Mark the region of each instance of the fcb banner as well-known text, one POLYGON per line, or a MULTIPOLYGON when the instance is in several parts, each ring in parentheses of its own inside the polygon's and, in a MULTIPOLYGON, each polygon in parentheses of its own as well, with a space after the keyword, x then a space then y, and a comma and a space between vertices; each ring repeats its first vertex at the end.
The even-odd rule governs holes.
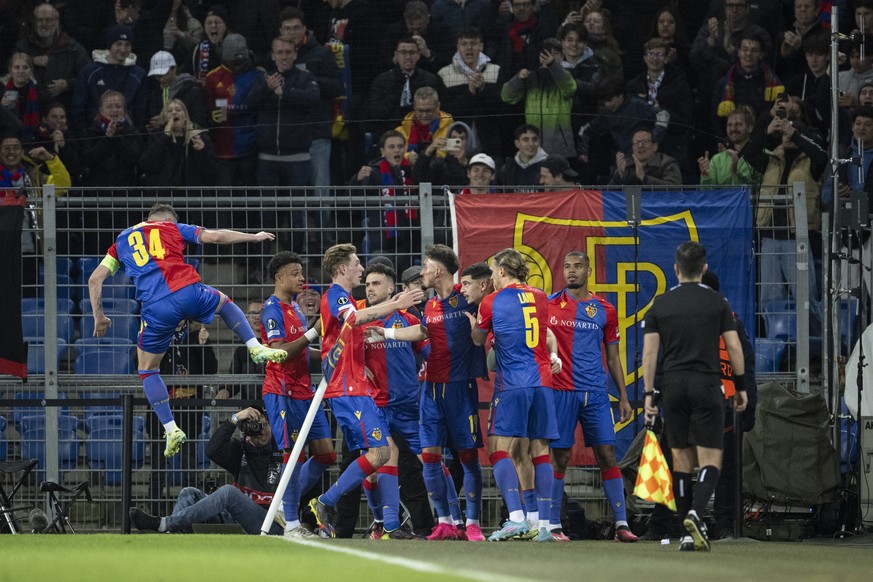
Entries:
MULTIPOLYGON (((620 342, 619 346, 629 398, 636 411, 632 420, 624 425, 617 425, 616 455, 620 460, 636 433, 643 428, 641 397, 643 388, 641 363, 642 341, 639 324, 655 298, 678 283, 673 268, 675 248, 684 241, 695 240, 707 248, 709 268, 719 276, 721 291, 729 300, 732 308, 745 322, 754 321, 754 271, 750 196, 747 188, 721 190, 643 191, 640 198, 640 219, 637 229, 628 221, 628 199, 623 191, 574 190, 550 193, 468 195, 454 197, 452 211, 456 226, 456 247, 462 268, 479 261, 485 261, 502 248, 514 248, 526 257, 531 274, 527 283, 551 293, 565 288, 562 270, 564 257, 570 250, 583 250, 590 258, 592 272, 588 288, 614 305, 619 319, 620 342)), ((490 400, 490 391, 480 390, 481 401, 490 400)), ((574 461, 579 462, 581 455, 593 460, 592 455, 574 452, 574 461)), ((617 391, 610 385, 610 394, 617 400, 617 391)))

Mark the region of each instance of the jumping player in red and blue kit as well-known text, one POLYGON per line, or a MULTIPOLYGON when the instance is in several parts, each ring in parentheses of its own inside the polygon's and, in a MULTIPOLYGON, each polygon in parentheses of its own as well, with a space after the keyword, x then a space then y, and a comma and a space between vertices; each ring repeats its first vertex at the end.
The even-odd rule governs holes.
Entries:
POLYGON ((626 393, 623 368, 618 351, 619 334, 617 313, 613 305, 588 290, 588 280, 591 273, 589 258, 582 251, 572 251, 564 258, 563 273, 568 288, 549 296, 549 327, 556 337, 563 368, 554 378, 556 415, 560 438, 552 443, 554 480, 549 528, 556 541, 569 541, 561 530, 560 513, 565 471, 570 458, 577 423, 581 423, 585 444, 592 447, 601 472, 603 488, 615 520, 615 542, 634 542, 638 539, 629 529, 626 514, 623 478, 615 460, 615 430, 604 365, 604 347, 606 364, 619 393, 620 422, 630 419, 632 412, 626 393))
POLYGON ((159 364, 172 341, 176 327, 182 320, 192 320, 209 324, 217 313, 246 344, 253 360, 258 363, 285 361, 287 352, 261 345, 243 313, 226 295, 211 287, 202 284, 196 270, 184 261, 183 251, 187 243, 231 244, 274 240, 274 235, 266 232, 251 234, 228 230, 207 230, 199 226, 180 224, 173 208, 169 204, 156 203, 151 209, 147 220, 123 231, 89 278, 89 291, 95 326, 94 335, 102 338, 111 324, 102 307, 102 289, 104 281, 122 266, 133 281, 137 298, 142 304, 141 313, 142 323, 138 338, 137 354, 144 391, 166 432, 165 456, 170 457, 177 453, 188 437, 177 426, 169 406, 169 394, 159 372, 159 364))
MULTIPOLYGON (((391 448, 389 461, 378 469, 378 476, 371 475, 363 484, 369 505, 374 515, 374 523, 369 537, 373 539, 412 539, 414 535, 400 528, 399 509, 401 468, 406 483, 414 486, 405 486, 403 500, 409 512, 416 501, 430 514, 430 505, 427 499, 420 466, 413 457, 421 453, 419 434, 419 413, 418 406, 421 389, 418 379, 416 353, 427 356, 428 341, 413 342, 394 341, 366 341, 365 346, 365 366, 373 374, 374 401, 389 428, 395 446, 391 448), (404 467, 400 466, 401 448, 405 458, 411 461, 404 467), (418 490, 420 498, 412 497, 418 490)), ((394 294, 396 276, 392 267, 381 263, 371 263, 366 270, 366 302, 359 302, 359 308, 383 304, 394 294)), ((421 324, 419 318, 405 310, 393 312, 367 325, 400 329, 421 324)), ((422 529, 420 522, 425 511, 412 516, 416 529, 422 529)))
POLYGON ((349 451, 366 450, 365 454, 347 468, 327 492, 309 503, 323 534, 333 538, 332 509, 344 493, 360 485, 362 481, 375 472, 389 460, 391 440, 388 427, 379 413, 373 400, 372 379, 365 366, 364 340, 362 326, 394 311, 405 309, 420 301, 423 295, 421 291, 405 291, 383 304, 359 310, 350 294, 351 290, 360 284, 363 269, 353 244, 338 244, 328 249, 322 260, 322 269, 332 277, 332 285, 322 297, 321 310, 322 332, 322 366, 327 387, 324 395, 343 433, 349 451))
POLYGON ((454 540, 485 541, 480 526, 482 475, 477 449, 483 445, 478 420, 478 390, 475 379, 486 376, 484 349, 473 344, 466 316, 474 309, 461 293, 461 286, 454 284, 453 277, 459 266, 457 255, 448 246, 437 244, 427 248, 421 274, 425 288, 433 288, 437 295, 426 303, 422 325, 404 329, 370 328, 371 332, 390 340, 417 341, 430 338, 430 352, 427 362, 426 380, 420 400, 420 434, 425 482, 439 520, 428 540, 454 540), (456 449, 463 467, 466 499, 466 524, 464 533, 453 523, 450 492, 454 493, 454 485, 442 460, 442 450, 448 441, 456 449))
MULTIPOLYGON (((263 397, 267 414, 277 446, 284 450, 284 464, 289 463, 292 450, 313 398, 309 366, 309 345, 320 335, 317 328, 306 329, 306 318, 293 297, 302 291, 305 281, 301 259, 297 254, 284 250, 273 257, 267 266, 268 276, 275 284, 273 295, 264 303, 261 315, 261 338, 266 344, 287 351, 288 359, 283 363, 267 363, 263 390, 263 397)), ((336 454, 333 447, 333 434, 323 409, 319 409, 306 438, 313 455, 303 464, 296 459, 292 475, 283 497, 286 537, 309 537, 315 535, 300 525, 298 509, 301 493, 309 490, 329 466, 336 462, 336 454)))
POLYGON ((488 428, 488 445, 494 476, 509 511, 509 520, 489 537, 489 541, 500 541, 525 534, 530 529, 520 502, 518 477, 509 452, 515 439, 529 439, 529 448, 535 471, 535 488, 539 516, 537 542, 553 542, 547 527, 553 476, 549 453, 549 441, 558 438, 552 394, 553 371, 560 370, 560 362, 547 332, 548 300, 541 290, 525 285, 528 269, 523 256, 515 249, 505 249, 495 254, 490 264, 495 292, 485 297, 480 304, 477 319, 469 315, 472 339, 478 345, 484 345, 489 331, 493 332, 497 367, 488 428))

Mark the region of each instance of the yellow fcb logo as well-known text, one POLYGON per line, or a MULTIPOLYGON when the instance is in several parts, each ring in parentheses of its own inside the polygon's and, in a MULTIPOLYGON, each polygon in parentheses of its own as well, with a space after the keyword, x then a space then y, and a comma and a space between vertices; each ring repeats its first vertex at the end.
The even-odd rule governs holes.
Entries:
POLYGON ((585 309, 586 313, 587 314, 589 318, 594 318, 598 311, 597 307, 596 306, 592 304, 588 304, 585 309))
POLYGON ((458 296, 453 296, 449 298, 449 303, 452 308, 456 308, 458 305, 459 301, 458 296))
POLYGON ((361 411, 355 411, 354 414, 358 420, 360 420, 362 415, 361 411))
POLYGON ((375 428, 372 432, 372 434, 373 438, 377 441, 381 441, 382 436, 382 432, 380 428, 375 428))

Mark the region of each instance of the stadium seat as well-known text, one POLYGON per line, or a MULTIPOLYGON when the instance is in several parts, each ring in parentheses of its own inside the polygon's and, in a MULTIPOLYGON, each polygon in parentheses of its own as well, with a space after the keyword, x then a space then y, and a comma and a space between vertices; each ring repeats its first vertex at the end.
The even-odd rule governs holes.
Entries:
POLYGON ((83 337, 72 344, 78 355, 88 352, 99 351, 107 347, 124 348, 131 350, 135 347, 135 343, 129 340, 123 338, 103 337, 83 337))
MULTIPOLYGON (((107 316, 112 320, 112 324, 108 329, 103 337, 108 338, 124 339, 132 342, 135 341, 140 327, 140 320, 139 316, 130 314, 126 315, 107 313, 107 316)), ((81 333, 80 337, 89 338, 93 336, 94 328, 94 318, 85 316, 81 319, 81 333)))
MULTIPOLYGON (((88 421, 89 435, 85 443, 85 455, 88 466, 94 471, 104 471, 106 485, 116 486, 121 484, 122 476, 122 450, 123 436, 122 427, 123 419, 121 415, 107 415, 92 418, 88 421)), ((142 468, 145 454, 145 418, 136 415, 133 419, 133 432, 132 465, 134 470, 142 468)))
POLYGON ((99 350, 87 351, 78 355, 75 362, 74 368, 75 374, 134 374, 134 363, 131 349, 126 347, 110 347, 106 346, 99 350))
POLYGON ((778 373, 781 367, 781 361, 787 345, 785 341, 781 339, 756 338, 755 343, 755 362, 756 366, 755 370, 757 374, 778 373))
MULTIPOLYGON (((76 286, 71 275, 72 265, 72 260, 65 257, 57 257, 57 296, 59 300, 62 299, 72 301, 75 294, 75 290, 76 286)), ((44 264, 40 262, 38 273, 39 287, 38 292, 40 296, 43 296, 45 287, 44 282, 44 264)))
MULTIPOLYGON (((123 412, 120 405, 116 406, 108 405, 98 405, 96 406, 83 406, 86 427, 90 427, 92 420, 96 417, 100 417, 108 415, 119 415, 123 412)), ((115 392, 96 392, 88 390, 80 392, 80 398, 88 400, 107 399, 115 399, 119 397, 119 393, 115 392)))
MULTIPOLYGON (((45 426, 45 418, 44 414, 25 416, 21 418, 21 454, 23 459, 37 458, 38 481, 44 480, 44 475, 46 455, 45 450, 46 439, 45 426)), ((58 444, 58 466, 63 471, 68 471, 76 468, 78 464, 79 443, 77 433, 79 422, 77 418, 69 415, 61 414, 58 419, 59 428, 56 440, 58 444)))
MULTIPOLYGON (((38 297, 34 298, 22 298, 22 314, 31 313, 44 314, 45 310, 45 299, 42 297, 38 297)), ((59 314, 69 314, 73 313, 74 303, 71 299, 63 299, 59 298, 57 302, 57 310, 59 314)))
MULTIPOLYGON (((44 416, 44 407, 40 406, 17 406, 13 408, 12 414, 13 424, 18 431, 21 432, 21 419, 25 417, 37 415, 44 416)), ((21 391, 14 394, 13 400, 40 400, 45 397, 43 391, 21 391)), ((60 411, 63 416, 69 413, 69 407, 65 406, 60 411)), ((57 394, 59 399, 67 399, 67 394, 62 392, 57 394)))
POLYGON ((199 272, 200 261, 198 259, 190 257, 186 257, 185 260, 186 263, 192 266, 199 272))
POLYGON ((5 461, 7 458, 7 450, 8 448, 5 430, 6 430, 7 422, 6 418, 0 415, 0 461, 5 461))
POLYGON ((784 341, 792 342, 796 341, 796 318, 795 303, 792 301, 778 300, 769 302, 763 306, 763 313, 766 324, 766 335, 768 339, 780 339, 784 341))
MULTIPOLYGON (((24 337, 41 338, 45 338, 45 318, 42 312, 31 312, 27 313, 22 313, 22 328, 24 337)), ((65 342, 70 343, 75 335, 74 321, 71 315, 58 313, 57 322, 57 337, 64 340, 65 342)))
MULTIPOLYGON (((25 338, 25 342, 28 343, 28 361, 27 359, 28 374, 44 374, 46 367, 46 358, 44 338, 25 338)), ((56 364, 59 368, 61 358, 68 346, 66 342, 58 337, 57 346, 56 364)))

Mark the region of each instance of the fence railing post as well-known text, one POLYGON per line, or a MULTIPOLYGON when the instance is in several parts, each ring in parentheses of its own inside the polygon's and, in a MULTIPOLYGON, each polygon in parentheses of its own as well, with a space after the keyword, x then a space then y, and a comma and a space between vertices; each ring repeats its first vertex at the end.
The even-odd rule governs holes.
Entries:
POLYGON ((122 501, 121 505, 122 523, 122 534, 129 534, 131 530, 131 524, 128 509, 131 505, 132 499, 132 466, 133 444, 133 396, 129 393, 121 396, 122 404, 122 432, 123 436, 122 451, 122 501))
POLYGON ((421 233, 421 238, 422 252, 428 245, 432 245, 435 241, 433 213, 433 191, 431 183, 426 182, 419 185, 419 197, 421 233))
POLYGON ((795 226, 796 260, 797 267, 796 294, 795 308, 797 320, 796 335, 796 391, 803 393, 810 393, 809 367, 810 363, 810 343, 809 322, 810 308, 815 299, 810 296, 810 269, 814 267, 810 250, 806 199, 808 195, 803 182, 794 182, 792 189, 792 195, 795 226))
MULTIPOLYGON (((44 398, 49 399, 58 399, 58 303, 56 208, 56 191, 54 185, 43 185, 42 190, 43 228, 41 234, 43 246, 43 255, 44 275, 42 292, 44 299, 44 337, 45 361, 44 398)), ((45 413, 45 478, 49 481, 60 482, 59 465, 59 406, 47 406, 45 413)))

